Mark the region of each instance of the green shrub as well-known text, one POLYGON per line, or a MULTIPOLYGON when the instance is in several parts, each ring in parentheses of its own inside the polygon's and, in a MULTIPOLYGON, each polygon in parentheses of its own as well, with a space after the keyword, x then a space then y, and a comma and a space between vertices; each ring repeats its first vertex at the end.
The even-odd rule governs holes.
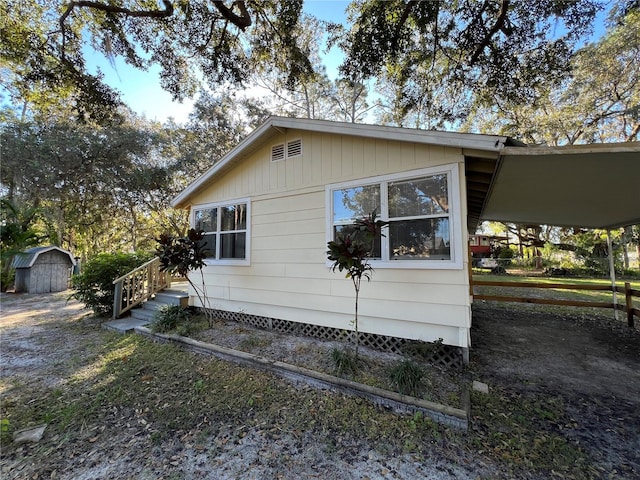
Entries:
POLYGON ((75 291, 71 296, 85 304, 86 307, 91 308, 96 316, 109 316, 113 314, 114 292, 113 280, 127 273, 151 259, 154 255, 146 253, 103 253, 88 261, 83 267, 82 273, 73 277, 72 286, 75 291))
POLYGON ((191 315, 190 311, 179 305, 165 305, 158 310, 150 327, 153 332, 160 333, 165 333, 176 330, 179 335, 188 335, 191 331, 189 327, 190 325, 191 315))
POLYGON ((406 395, 419 396, 421 381, 424 373, 418 365, 409 359, 404 359, 391 368, 390 373, 390 380, 394 388, 399 392, 406 395))

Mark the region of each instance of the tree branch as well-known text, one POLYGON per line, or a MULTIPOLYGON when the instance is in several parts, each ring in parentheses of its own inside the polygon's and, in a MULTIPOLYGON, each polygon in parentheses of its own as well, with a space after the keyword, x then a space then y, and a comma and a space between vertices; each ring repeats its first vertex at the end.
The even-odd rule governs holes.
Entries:
POLYGON ((247 27, 251 26, 252 22, 251 17, 247 9, 244 1, 235 1, 230 8, 225 5, 223 0, 214 0, 213 4, 223 16, 224 18, 228 20, 240 29, 244 31, 247 27), (240 16, 232 11, 236 5, 240 11, 240 16))
POLYGON ((90 8, 112 13, 124 14, 125 16, 134 17, 165 18, 173 15, 174 8, 170 0, 162 0, 166 9, 162 10, 147 10, 137 11, 126 8, 88 0, 80 0, 78 1, 71 1, 62 15, 59 20, 62 29, 64 30, 64 23, 75 7, 86 8, 90 8))
POLYGON ((65 22, 69 16, 76 7, 83 8, 91 8, 111 13, 122 14, 129 17, 166 18, 172 16, 175 9, 170 0, 162 0, 165 7, 165 10, 146 10, 136 11, 114 5, 106 4, 95 1, 87 0, 79 0, 77 1, 71 1, 59 19, 62 36, 62 58, 65 59, 65 22))
POLYGON ((410 0, 405 6, 404 10, 395 30, 391 48, 392 53, 395 53, 397 50, 397 46, 400 34, 402 28, 406 22, 413 7, 417 4, 417 0, 410 0))
POLYGON ((490 43, 492 37, 499 31, 509 32, 506 26, 507 15, 510 3, 510 0, 502 0, 498 16, 495 23, 479 44, 468 62, 470 66, 474 65, 480 56, 482 52, 490 43))

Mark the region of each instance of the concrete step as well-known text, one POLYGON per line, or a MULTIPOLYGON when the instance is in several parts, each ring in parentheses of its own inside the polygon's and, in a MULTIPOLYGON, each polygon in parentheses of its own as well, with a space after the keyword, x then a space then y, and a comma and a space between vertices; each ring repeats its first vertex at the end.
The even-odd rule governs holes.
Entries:
POLYGON ((133 331, 136 327, 147 326, 150 322, 147 320, 131 317, 115 320, 110 321, 102 324, 103 328, 110 330, 116 331, 122 333, 133 331))
POLYGON ((164 290, 155 294, 155 301, 162 304, 171 305, 179 305, 184 307, 188 307, 189 297, 188 292, 173 290, 164 290))
POLYGON ((150 323, 154 320, 156 311, 151 309, 141 308, 135 308, 131 310, 130 309, 131 317, 139 320, 147 322, 145 323, 150 323))

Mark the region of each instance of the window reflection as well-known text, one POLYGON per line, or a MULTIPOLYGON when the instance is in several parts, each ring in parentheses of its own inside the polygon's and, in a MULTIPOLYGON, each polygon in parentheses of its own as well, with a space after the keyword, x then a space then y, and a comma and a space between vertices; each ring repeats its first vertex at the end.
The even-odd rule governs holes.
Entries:
POLYGON ((356 219, 361 218, 368 215, 375 210, 380 213, 380 185, 371 185, 338 190, 333 191, 333 223, 336 224, 351 222, 356 219))
POLYGON ((442 174, 424 178, 398 182, 389 183, 388 191, 389 213, 389 218, 440 214, 448 212, 448 199, 447 178, 447 174, 442 174))
POLYGON ((226 206, 221 208, 221 231, 239 230, 246 229, 246 205, 240 205, 226 206))
POLYGON ((199 231, 201 230, 205 232, 213 232, 217 230, 217 211, 216 207, 211 209, 203 209, 195 211, 195 224, 194 226, 195 230, 199 231))
POLYGON ((392 222, 389 226, 389 235, 390 259, 395 260, 438 259, 451 260, 448 218, 438 218, 434 219, 424 219, 392 222))

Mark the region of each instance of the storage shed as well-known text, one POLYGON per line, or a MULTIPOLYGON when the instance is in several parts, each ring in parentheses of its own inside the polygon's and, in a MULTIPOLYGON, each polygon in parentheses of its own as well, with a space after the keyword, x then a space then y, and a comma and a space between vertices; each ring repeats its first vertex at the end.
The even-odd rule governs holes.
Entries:
POLYGON ((56 246, 48 246, 44 247, 36 247, 16 255, 13 265, 16 270, 15 281, 15 293, 46 293, 64 291, 69 287, 69 281, 72 269, 75 264, 75 260, 70 252, 56 246))

